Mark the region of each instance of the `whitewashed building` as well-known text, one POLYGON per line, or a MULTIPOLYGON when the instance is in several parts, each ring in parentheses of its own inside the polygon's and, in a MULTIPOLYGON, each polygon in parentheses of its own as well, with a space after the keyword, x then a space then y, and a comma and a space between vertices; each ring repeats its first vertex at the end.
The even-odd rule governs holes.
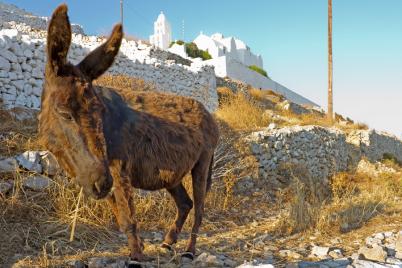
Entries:
POLYGON ((154 34, 150 36, 150 42, 151 44, 164 50, 168 49, 170 44, 172 40, 172 36, 170 23, 167 20, 165 15, 161 12, 158 17, 156 21, 154 23, 154 34))
POLYGON ((193 41, 199 49, 203 50, 208 51, 212 58, 212 59, 216 59, 220 57, 225 56, 230 59, 235 60, 246 66, 254 65, 263 68, 263 61, 261 55, 256 55, 251 52, 250 49, 243 41, 233 37, 225 37, 220 33, 216 33, 210 36, 200 33, 198 37, 193 41))

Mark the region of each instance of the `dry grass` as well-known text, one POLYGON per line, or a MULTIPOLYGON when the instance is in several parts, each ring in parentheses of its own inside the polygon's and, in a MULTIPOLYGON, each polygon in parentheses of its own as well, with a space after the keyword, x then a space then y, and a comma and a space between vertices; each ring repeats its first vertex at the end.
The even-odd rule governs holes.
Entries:
POLYGON ((324 185, 318 186, 310 179, 306 180, 309 176, 304 173, 296 172, 293 173, 293 182, 288 190, 291 198, 288 204, 288 211, 282 215, 277 228, 283 233, 288 234, 312 229, 319 230, 324 233, 340 233, 349 232, 363 226, 377 216, 384 216, 384 214, 401 215, 402 211, 401 201, 402 199, 402 171, 399 167, 399 173, 393 174, 384 173, 375 179, 365 174, 346 172, 335 175, 332 179, 330 185, 324 185), (330 194, 325 194, 329 188, 332 188, 330 194))
POLYGON ((138 78, 134 78, 129 76, 123 75, 103 75, 95 81, 94 82, 95 85, 119 89, 124 90, 147 91, 156 91, 156 87, 153 83, 147 82, 145 80, 138 78))
POLYGON ((256 103, 251 100, 248 100, 243 94, 239 93, 232 96, 229 95, 221 104, 219 108, 215 113, 216 117, 221 120, 225 122, 228 126, 235 130, 243 130, 248 131, 255 130, 262 127, 267 127, 270 119, 263 115, 263 111, 256 103))
POLYGON ((253 88, 252 87, 249 91, 250 96, 256 100, 261 102, 264 101, 269 100, 275 103, 277 103, 281 102, 285 100, 285 97, 282 95, 271 90, 261 90, 253 88))

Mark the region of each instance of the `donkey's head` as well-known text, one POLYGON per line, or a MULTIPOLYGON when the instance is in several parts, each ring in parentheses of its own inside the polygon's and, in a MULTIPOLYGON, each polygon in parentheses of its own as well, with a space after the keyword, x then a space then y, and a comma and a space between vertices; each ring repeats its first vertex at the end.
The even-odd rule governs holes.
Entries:
POLYGON ((123 34, 121 25, 116 25, 109 39, 102 45, 93 51, 76 66, 67 62, 67 55, 71 40, 71 28, 67 14, 67 5, 61 5, 54 12, 49 24, 47 40, 47 62, 45 76, 45 83, 42 98, 39 120, 39 129, 40 137, 44 144, 56 157, 61 165, 84 189, 86 193, 97 199, 105 197, 111 189, 113 183, 108 164, 106 141, 103 132, 103 119, 105 107, 102 101, 97 95, 92 85, 92 81, 106 71, 112 64, 119 50, 123 34))

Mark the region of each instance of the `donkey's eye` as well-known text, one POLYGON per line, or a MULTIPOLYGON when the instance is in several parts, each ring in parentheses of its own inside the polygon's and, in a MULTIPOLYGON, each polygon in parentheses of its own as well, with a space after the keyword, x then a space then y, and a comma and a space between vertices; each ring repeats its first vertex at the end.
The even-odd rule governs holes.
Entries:
POLYGON ((71 120, 69 121, 73 120, 73 117, 70 111, 64 109, 58 108, 56 108, 57 113, 64 119, 67 120, 71 120))

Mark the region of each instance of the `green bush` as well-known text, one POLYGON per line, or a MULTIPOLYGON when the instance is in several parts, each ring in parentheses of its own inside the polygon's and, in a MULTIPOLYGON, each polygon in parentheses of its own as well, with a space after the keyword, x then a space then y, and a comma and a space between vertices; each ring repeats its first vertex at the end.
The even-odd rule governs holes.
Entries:
POLYGON ((249 69, 253 70, 253 71, 257 72, 266 77, 268 77, 267 72, 263 69, 255 65, 251 65, 250 67, 249 65, 249 69))
POLYGON ((190 57, 195 58, 199 57, 203 59, 203 60, 207 60, 212 59, 212 58, 208 51, 200 50, 195 43, 191 42, 192 43, 187 43, 185 44, 186 50, 187 55, 190 57))
POLYGON ((172 47, 174 44, 183 45, 185 44, 185 42, 181 40, 175 40, 177 41, 172 41, 169 46, 170 47, 172 47))
POLYGON ((170 47, 171 47, 175 44, 181 45, 185 45, 186 52, 189 57, 195 58, 199 57, 203 59, 203 60, 207 60, 212 59, 212 56, 210 55, 208 51, 200 50, 195 43, 192 42, 186 43, 185 42, 181 40, 176 40, 178 41, 172 41, 169 46, 170 47))

